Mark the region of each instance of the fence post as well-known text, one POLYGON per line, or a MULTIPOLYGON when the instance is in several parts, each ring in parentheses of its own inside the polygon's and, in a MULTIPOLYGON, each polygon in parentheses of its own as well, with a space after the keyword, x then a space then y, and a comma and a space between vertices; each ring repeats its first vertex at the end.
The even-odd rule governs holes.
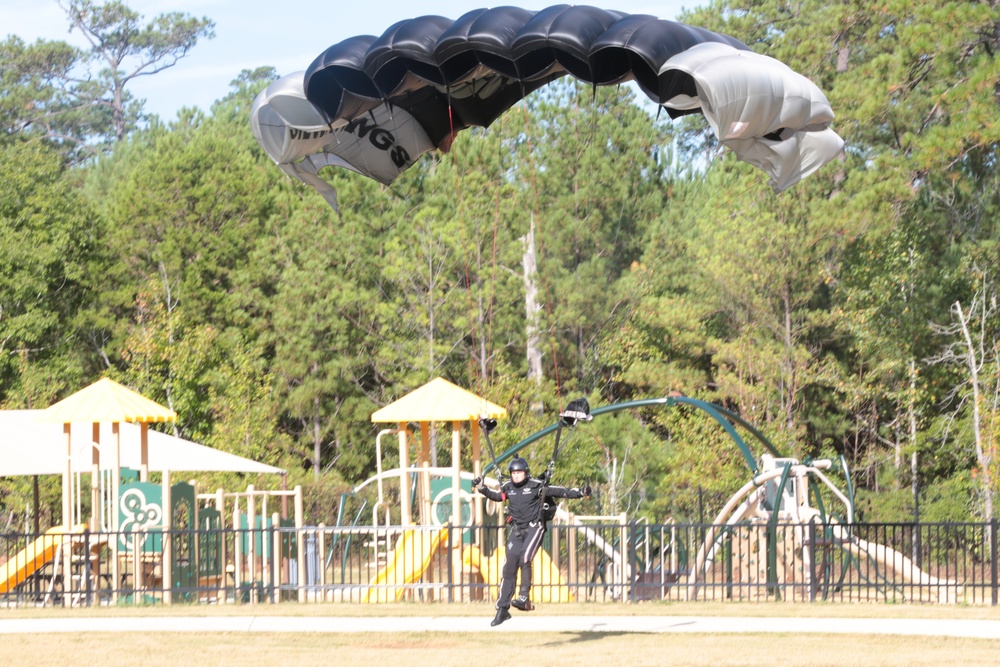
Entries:
POLYGON ((637 564, 636 543, 635 534, 636 522, 633 518, 629 524, 629 540, 628 538, 630 581, 630 601, 634 604, 637 600, 637 584, 639 580, 639 575, 637 571, 637 564))
POLYGON ((814 521, 809 521, 808 528, 809 535, 808 539, 809 561, 808 584, 808 599, 810 603, 815 602, 815 598, 816 584, 815 580, 816 574, 816 533, 814 521))
POLYGON ((269 576, 270 581, 269 592, 270 603, 281 602, 281 592, 280 588, 281 584, 282 556, 282 534, 280 531, 280 516, 278 512, 273 512, 271 518, 271 531, 272 535, 271 544, 271 564, 269 576))
POLYGON ((997 549, 997 534, 998 522, 996 518, 991 518, 990 527, 990 550, 991 572, 991 605, 995 607, 998 603, 998 572, 997 549))
MULTIPOLYGON (((161 551, 160 555, 161 569, 161 580, 162 600, 165 605, 172 605, 173 560, 174 548, 172 531, 173 527, 173 517, 171 509, 172 502, 171 493, 171 478, 169 470, 163 470, 162 475, 162 506, 161 551)), ((115 531, 114 536, 115 542, 119 539, 120 533, 115 531)), ((115 558, 114 550, 111 557, 115 558)))
POLYGON ((454 603, 455 572, 454 567, 454 555, 452 541, 453 525, 449 522, 447 529, 447 548, 448 578, 448 603, 454 603))
MULTIPOLYGON (((81 563, 82 573, 85 578, 86 584, 85 588, 86 594, 86 603, 88 607, 93 606, 93 599, 94 593, 91 578, 92 571, 91 566, 91 549, 90 545, 91 539, 89 524, 85 524, 84 531, 84 555, 81 563)), ((98 587, 98 595, 99 593, 99 585, 98 587)))

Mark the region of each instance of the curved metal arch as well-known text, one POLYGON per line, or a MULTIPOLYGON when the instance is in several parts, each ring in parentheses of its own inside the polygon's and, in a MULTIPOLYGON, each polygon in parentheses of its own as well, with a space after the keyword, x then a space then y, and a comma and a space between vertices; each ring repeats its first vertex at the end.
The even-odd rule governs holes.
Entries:
MULTIPOLYGON (((604 406, 594 409, 591 413, 594 417, 604 414, 635 408, 662 405, 672 407, 678 404, 685 404, 700 409, 717 421, 727 432, 739 449, 752 473, 756 475, 759 471, 757 462, 750 449, 741 436, 737 433, 730 420, 745 428, 775 457, 783 457, 780 453, 762 433, 736 414, 718 405, 683 396, 670 396, 662 398, 643 399, 604 406)), ((527 446, 556 431, 559 426, 557 422, 527 437, 498 455, 497 464, 514 455, 527 446)), ((484 474, 494 469, 492 461, 483 468, 484 474)))

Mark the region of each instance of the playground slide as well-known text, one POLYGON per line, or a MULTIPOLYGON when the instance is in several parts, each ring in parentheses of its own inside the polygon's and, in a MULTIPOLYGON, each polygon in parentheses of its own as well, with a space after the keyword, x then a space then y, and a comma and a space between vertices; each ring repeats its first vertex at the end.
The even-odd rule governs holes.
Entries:
POLYGON ((447 527, 435 532, 420 530, 407 530, 403 532, 389 557, 388 563, 369 583, 370 587, 362 598, 362 602, 388 602, 390 596, 397 601, 402 599, 405 590, 404 585, 413 583, 419 580, 430 563, 442 540, 447 539, 447 527))
POLYGON ((930 587, 931 593, 947 602, 957 602, 958 583, 952 580, 939 579, 926 573, 915 565, 912 560, 890 547, 876 543, 872 543, 850 535, 844 529, 837 525, 832 525, 834 536, 841 542, 843 547, 851 551, 856 556, 864 555, 873 559, 878 565, 888 568, 898 575, 907 583, 923 587, 930 587))
MULTIPOLYGON (((538 602, 572 602, 573 597, 560 572, 545 549, 539 549, 533 561, 532 592, 533 599, 538 602)), ((467 566, 475 567, 480 573, 485 583, 491 586, 499 586, 505 554, 504 548, 500 545, 492 557, 483 555, 477 546, 468 546, 463 551, 463 563, 467 566)))
MULTIPOLYGON (((0 594, 9 592, 54 558, 58 550, 59 545, 63 540, 60 536, 68 533, 63 526, 57 526, 50 529, 43 535, 27 546, 4 564, 0 566, 0 594)), ((70 532, 80 534, 83 530, 83 525, 78 525, 70 532)))

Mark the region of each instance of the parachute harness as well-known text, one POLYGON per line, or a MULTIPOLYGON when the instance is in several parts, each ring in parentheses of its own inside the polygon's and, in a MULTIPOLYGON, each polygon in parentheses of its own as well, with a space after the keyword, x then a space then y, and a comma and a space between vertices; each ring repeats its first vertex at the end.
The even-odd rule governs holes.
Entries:
MULTIPOLYGON (((566 409, 560 413, 560 419, 557 424, 552 455, 546 469, 541 476, 541 485, 539 492, 542 501, 539 505, 538 521, 543 522, 552 517, 546 517, 546 510, 551 509, 545 501, 545 492, 553 477, 561 446, 563 442, 561 436, 564 427, 571 429, 570 436, 579 421, 591 421, 589 402, 584 397, 570 402, 566 409)), ((489 433, 496 428, 498 420, 484 416, 479 419, 479 425, 484 435, 493 466, 498 478, 502 494, 503 494, 504 476, 501 471, 489 433)))

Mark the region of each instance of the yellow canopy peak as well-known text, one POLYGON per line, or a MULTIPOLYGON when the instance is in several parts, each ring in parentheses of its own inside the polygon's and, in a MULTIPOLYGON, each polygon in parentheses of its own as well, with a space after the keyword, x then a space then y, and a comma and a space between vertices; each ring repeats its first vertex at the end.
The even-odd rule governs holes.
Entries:
POLYGON ((475 421, 482 417, 503 418, 507 416, 506 409, 455 385, 445 379, 438 377, 372 414, 372 422, 387 422, 391 423, 443 421, 475 421))
POLYGON ((175 412, 108 378, 104 378, 43 410, 40 418, 44 421, 62 423, 89 422, 93 423, 112 422, 176 422, 177 416, 175 412))

